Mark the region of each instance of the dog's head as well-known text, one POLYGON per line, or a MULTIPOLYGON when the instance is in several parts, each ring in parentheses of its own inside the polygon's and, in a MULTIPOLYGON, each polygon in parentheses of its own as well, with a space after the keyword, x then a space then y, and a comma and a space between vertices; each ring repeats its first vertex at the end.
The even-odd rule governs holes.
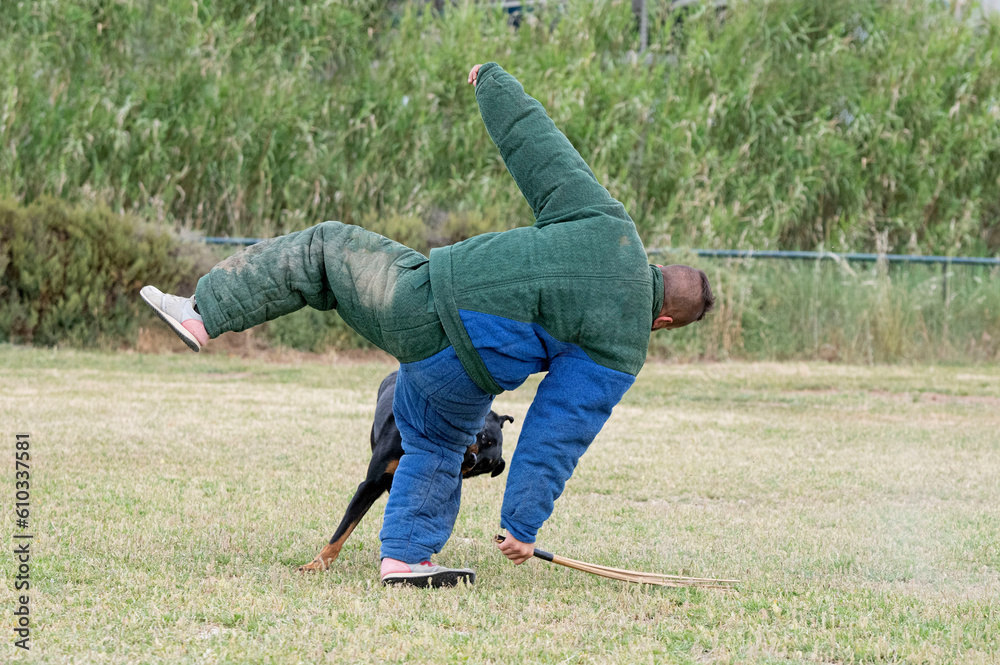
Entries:
POLYGON ((486 418, 484 426, 477 435, 475 443, 467 449, 462 466, 462 476, 467 478, 488 473, 493 477, 498 476, 505 468, 506 464, 502 456, 502 444, 503 440, 502 427, 505 422, 515 422, 510 415, 499 415, 491 410, 486 418))

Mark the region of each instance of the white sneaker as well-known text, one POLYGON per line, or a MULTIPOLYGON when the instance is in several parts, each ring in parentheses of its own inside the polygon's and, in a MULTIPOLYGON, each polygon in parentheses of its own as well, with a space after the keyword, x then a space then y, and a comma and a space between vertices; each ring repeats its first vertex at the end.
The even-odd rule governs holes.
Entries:
POLYGON ((467 585, 472 585, 475 580, 475 572, 470 569, 451 569, 432 564, 428 561, 416 564, 407 564, 394 560, 385 559, 383 562, 381 580, 383 585, 406 585, 418 587, 453 587, 464 581, 467 585))
POLYGON ((165 294, 153 286, 144 286, 140 291, 140 295, 146 303, 150 305, 156 313, 193 351, 198 352, 208 341, 208 335, 201 316, 194 308, 194 297, 185 298, 169 294, 165 294))

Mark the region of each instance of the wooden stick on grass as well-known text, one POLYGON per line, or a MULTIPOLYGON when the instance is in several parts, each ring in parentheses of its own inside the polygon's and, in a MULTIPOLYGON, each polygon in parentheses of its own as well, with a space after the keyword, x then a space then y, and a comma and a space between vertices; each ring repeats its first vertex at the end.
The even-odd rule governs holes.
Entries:
MULTIPOLYGON (((672 587, 691 587, 721 589, 731 589, 739 580, 686 577, 626 570, 608 567, 575 560, 560 556, 535 548, 534 556, 549 562, 608 578, 636 583, 672 587)), ((498 543, 504 542, 505 537, 500 534, 493 539, 498 543)))

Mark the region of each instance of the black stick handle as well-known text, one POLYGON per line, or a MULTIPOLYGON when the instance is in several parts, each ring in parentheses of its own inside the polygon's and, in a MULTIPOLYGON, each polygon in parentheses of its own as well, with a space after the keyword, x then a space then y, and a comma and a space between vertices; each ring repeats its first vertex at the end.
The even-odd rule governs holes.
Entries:
POLYGON ((553 562, 554 560, 554 555, 548 552, 536 548, 534 551, 533 556, 537 557, 546 561, 553 562))

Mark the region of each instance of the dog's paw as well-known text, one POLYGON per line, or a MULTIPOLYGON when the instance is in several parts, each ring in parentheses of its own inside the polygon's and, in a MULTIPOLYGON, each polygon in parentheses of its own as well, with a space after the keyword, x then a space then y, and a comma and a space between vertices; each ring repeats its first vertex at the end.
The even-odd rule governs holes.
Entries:
POLYGON ((311 563, 301 566, 296 570, 299 572, 319 572, 327 570, 332 562, 338 558, 344 539, 343 537, 339 542, 326 545, 314 559, 311 563))
POLYGON ((327 570, 329 567, 329 563, 320 557, 316 557, 311 563, 298 567, 297 572, 303 573, 320 572, 327 570))

